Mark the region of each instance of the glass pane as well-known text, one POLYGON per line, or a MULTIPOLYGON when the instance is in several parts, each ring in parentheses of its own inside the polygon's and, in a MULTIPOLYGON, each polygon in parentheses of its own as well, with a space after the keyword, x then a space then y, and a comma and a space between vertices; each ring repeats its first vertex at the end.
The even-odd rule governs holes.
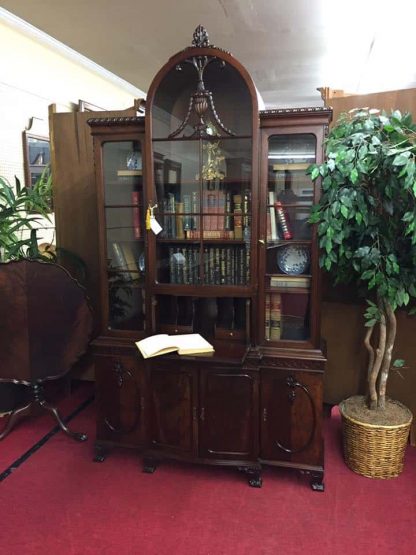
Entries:
POLYGON ((265 288, 266 292, 265 309, 265 339, 270 341, 287 340, 305 340, 309 338, 310 319, 309 308, 311 284, 312 280, 310 266, 311 260, 312 228, 308 221, 311 207, 314 201, 314 186, 305 169, 316 160, 316 137, 311 134, 288 134, 271 136, 269 140, 267 201, 267 244, 265 264, 265 288))
POLYGON ((142 172, 142 164, 141 143, 138 141, 120 141, 118 142, 106 142, 103 146, 103 162, 105 205, 143 205, 142 172))
POLYGON ((144 279, 145 273, 145 262, 144 243, 135 239, 135 232, 131 215, 131 209, 121 208, 106 209, 107 231, 107 259, 108 281, 109 317, 109 329, 119 329, 144 330, 145 311, 144 279))
POLYGON ((189 285, 204 284, 246 285, 250 281, 249 266, 250 249, 245 248, 251 237, 251 139, 226 139, 222 140, 157 141, 153 143, 155 154, 155 173, 158 208, 157 217, 163 231, 157 236, 157 282, 189 285))
MULTIPOLYGON (((193 97, 194 93, 204 91, 211 94, 205 98, 207 106, 202 117, 203 122, 208 128, 208 133, 219 135, 226 135, 230 132, 235 135, 252 135, 252 104, 250 92, 238 71, 228 64, 222 64, 220 59, 206 57, 208 63, 202 71, 202 85, 199 79, 198 71, 193 63, 180 63, 180 72, 175 67, 167 74, 161 82, 155 95, 152 110, 153 138, 166 138, 180 131, 176 136, 178 138, 191 137, 201 124, 201 116, 195 111, 196 101, 193 97)), ((204 59, 196 59, 198 63, 204 59)))
POLYGON ((314 186, 306 171, 309 165, 315 162, 316 154, 316 137, 311 134, 295 134, 293 135, 276 135, 269 138, 267 204, 268 202, 267 221, 267 237, 268 243, 278 242, 283 240, 302 240, 311 238, 311 230, 307 222, 310 210, 314 200, 314 186))
POLYGON ((109 272, 109 329, 140 330, 144 330, 145 308, 145 295, 143 287, 138 287, 134 282, 126 280, 125 276, 113 272, 109 272))
POLYGON ((267 292, 265 298, 265 341, 294 340, 307 340, 310 336, 310 309, 309 305, 310 299, 308 292, 298 290, 295 292, 267 292))

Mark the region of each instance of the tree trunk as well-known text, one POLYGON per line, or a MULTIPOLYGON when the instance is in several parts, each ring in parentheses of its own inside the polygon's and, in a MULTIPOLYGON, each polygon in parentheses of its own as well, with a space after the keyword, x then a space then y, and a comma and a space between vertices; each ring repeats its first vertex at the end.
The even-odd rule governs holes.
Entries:
MULTIPOLYGON (((374 329, 374 325, 367 328, 367 330, 364 341, 365 346, 368 352, 367 378, 367 383, 370 384, 370 378, 372 367, 373 369, 375 355, 373 346, 371 344, 371 339, 374 329)), ((368 391, 367 403, 369 407, 371 403, 370 391, 368 391)))
POLYGON ((393 348, 395 342, 397 323, 395 314, 389 302, 385 301, 384 304, 388 322, 387 331, 387 337, 384 356, 380 373, 380 377, 378 389, 378 408, 385 409, 386 385, 390 368, 393 348))
POLYGON ((379 330, 379 342, 376 350, 376 354, 373 366, 369 371, 368 383, 369 385, 369 395, 370 399, 369 408, 375 410, 378 405, 378 398, 376 386, 377 379, 384 356, 386 341, 386 318, 382 299, 379 296, 378 301, 378 306, 380 314, 379 330))

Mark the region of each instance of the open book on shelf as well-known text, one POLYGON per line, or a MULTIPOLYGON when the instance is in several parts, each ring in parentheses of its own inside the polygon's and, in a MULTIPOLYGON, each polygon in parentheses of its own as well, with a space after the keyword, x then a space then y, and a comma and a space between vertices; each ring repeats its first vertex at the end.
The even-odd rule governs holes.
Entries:
POLYGON ((135 343, 144 358, 148 358, 165 354, 176 351, 180 355, 187 355, 207 353, 214 353, 214 347, 199 334, 167 335, 169 334, 159 334, 145 338, 135 343))

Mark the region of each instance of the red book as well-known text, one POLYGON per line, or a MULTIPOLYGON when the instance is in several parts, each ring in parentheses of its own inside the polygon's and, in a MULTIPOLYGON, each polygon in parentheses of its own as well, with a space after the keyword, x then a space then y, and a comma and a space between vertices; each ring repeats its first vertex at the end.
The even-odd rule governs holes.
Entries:
POLYGON ((283 208, 281 201, 276 201, 275 204, 276 215, 282 231, 283 237, 286 240, 293 238, 293 234, 289 227, 290 225, 287 215, 283 208))

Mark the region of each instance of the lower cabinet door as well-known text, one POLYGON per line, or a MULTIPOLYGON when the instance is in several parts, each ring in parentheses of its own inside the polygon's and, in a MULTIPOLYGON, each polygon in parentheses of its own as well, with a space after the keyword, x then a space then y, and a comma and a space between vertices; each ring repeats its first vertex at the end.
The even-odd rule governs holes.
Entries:
POLYGON ((323 465, 322 417, 322 393, 323 387, 321 374, 300 371, 270 370, 262 369, 261 374, 261 440, 260 455, 263 460, 287 461, 309 465, 323 465))
POLYGON ((97 405, 97 440, 108 440, 122 445, 133 446, 139 446, 144 440, 144 372, 136 358, 127 356, 111 356, 97 355, 95 359, 96 389, 97 405))
POLYGON ((223 368, 200 370, 199 442, 199 457, 227 460, 253 460, 258 457, 258 376, 256 372, 223 368))
POLYGON ((175 364, 168 364, 157 361, 150 363, 149 375, 150 431, 150 448, 186 456, 191 456, 196 453, 197 437, 196 407, 197 397, 197 371, 175 364))

